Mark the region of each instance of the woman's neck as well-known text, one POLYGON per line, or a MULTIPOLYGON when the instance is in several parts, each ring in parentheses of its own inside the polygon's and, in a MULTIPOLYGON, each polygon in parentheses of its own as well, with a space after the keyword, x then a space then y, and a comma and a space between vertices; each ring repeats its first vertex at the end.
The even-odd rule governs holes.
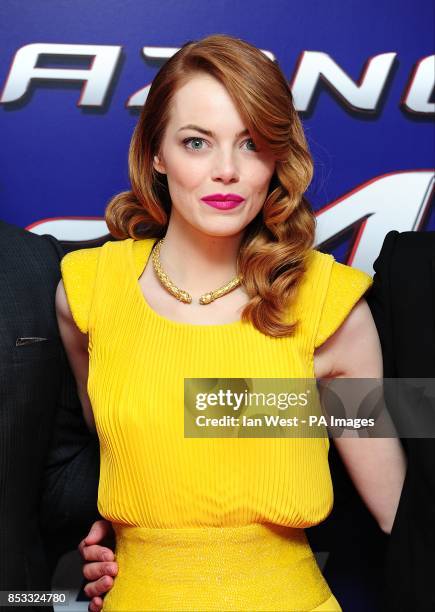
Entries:
POLYGON ((230 236, 211 236, 198 232, 195 228, 179 229, 173 225, 169 224, 165 239, 160 251, 160 262, 163 269, 171 280, 179 287, 188 291, 193 294, 201 294, 219 287, 227 283, 238 274, 236 265, 238 252, 242 238, 241 234, 230 236))

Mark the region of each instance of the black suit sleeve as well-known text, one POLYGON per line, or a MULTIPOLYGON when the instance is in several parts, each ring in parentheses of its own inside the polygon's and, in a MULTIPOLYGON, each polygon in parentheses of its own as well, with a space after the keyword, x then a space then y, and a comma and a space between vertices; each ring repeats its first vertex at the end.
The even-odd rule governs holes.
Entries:
MULTIPOLYGON (((52 438, 46 462, 40 510, 40 521, 48 558, 53 572, 60 555, 75 548, 86 534, 92 522, 100 517, 97 510, 97 495, 99 472, 99 449, 97 436, 89 432, 82 415, 82 409, 77 393, 75 381, 67 360, 66 354, 62 350, 62 377, 52 438)), ((47 237, 61 258, 63 252, 58 242, 53 237, 47 237)))
POLYGON ((100 517, 97 510, 97 495, 99 471, 99 455, 98 438, 89 432, 82 417, 81 407, 76 391, 75 383, 64 353, 63 357, 63 378, 52 439, 46 463, 40 513, 42 530, 51 567, 53 571, 60 555, 77 547, 80 541, 87 533, 92 522, 100 517))
MULTIPOLYGON (((387 612, 424 612, 435 609, 435 590, 433 586, 433 566, 435 550, 434 519, 435 513, 433 489, 433 470, 429 467, 434 465, 434 439, 401 439, 406 451, 408 463, 407 471, 389 542, 385 574, 385 593, 383 609, 387 612)), ((423 303, 416 300, 416 295, 429 299, 430 279, 424 278, 430 249, 425 250, 427 236, 416 233, 400 233, 393 231, 386 236, 381 252, 374 265, 375 272, 374 283, 367 300, 372 312, 382 344, 385 378, 421 376, 420 372, 427 372, 426 359, 421 359, 422 348, 416 353, 414 344, 409 344, 410 338, 418 344, 422 333, 421 321, 429 321, 431 314, 425 312, 423 303)))
POLYGON ((373 280, 373 284, 366 297, 369 306, 376 325, 382 347, 384 374, 385 378, 396 376, 393 346, 391 303, 390 270, 391 266, 391 262, 399 233, 396 231, 391 231, 386 236, 380 253, 373 265, 375 272, 373 280))

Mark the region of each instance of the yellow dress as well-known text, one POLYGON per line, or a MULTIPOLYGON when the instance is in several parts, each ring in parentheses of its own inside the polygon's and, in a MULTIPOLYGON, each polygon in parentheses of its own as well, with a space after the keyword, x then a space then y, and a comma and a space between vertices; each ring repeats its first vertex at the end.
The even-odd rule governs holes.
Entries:
POLYGON ((337 329, 372 282, 369 275, 336 262, 332 256, 311 250, 308 266, 292 313, 301 321, 297 333, 291 338, 272 338, 241 321, 217 325, 198 325, 173 321, 159 315, 147 304, 138 282, 156 239, 135 240, 127 239, 97 248, 71 252, 62 259, 62 274, 68 301, 77 326, 89 335, 89 371, 88 388, 101 447, 101 465, 98 501, 99 512, 114 524, 119 573, 104 603, 104 612, 127 610, 215 611, 308 610, 337 611, 341 609, 320 572, 303 530, 324 520, 332 509, 333 494, 328 463, 329 438, 184 438, 184 378, 314 378, 313 351, 337 329))

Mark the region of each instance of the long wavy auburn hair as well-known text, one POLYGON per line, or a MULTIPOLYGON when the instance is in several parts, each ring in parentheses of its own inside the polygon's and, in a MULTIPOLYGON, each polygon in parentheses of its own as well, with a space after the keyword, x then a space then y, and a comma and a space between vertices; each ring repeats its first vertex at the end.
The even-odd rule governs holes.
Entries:
POLYGON ((291 307, 306 268, 307 255, 313 246, 315 230, 315 216, 304 194, 312 179, 313 165, 301 123, 294 106, 290 88, 278 65, 257 48, 240 39, 221 34, 209 36, 201 40, 187 43, 164 64, 153 81, 132 137, 129 152, 129 171, 131 190, 118 194, 109 202, 106 212, 106 221, 112 235, 117 238, 132 238, 161 237, 165 235, 171 209, 171 203, 166 176, 153 168, 153 158, 159 151, 169 117, 171 102, 175 92, 193 76, 203 72, 217 79, 227 90, 254 141, 269 148, 275 158, 275 168, 262 209, 245 229, 238 255, 237 269, 243 276, 243 285, 250 299, 242 311, 242 320, 250 321, 261 333, 275 337, 292 336, 295 332, 298 321, 291 320, 291 307))

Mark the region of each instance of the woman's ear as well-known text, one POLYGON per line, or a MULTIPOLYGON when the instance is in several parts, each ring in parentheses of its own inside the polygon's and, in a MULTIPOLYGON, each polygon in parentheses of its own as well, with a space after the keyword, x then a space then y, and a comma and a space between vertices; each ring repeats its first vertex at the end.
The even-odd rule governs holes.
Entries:
POLYGON ((166 174, 166 171, 165 166, 162 161, 159 155, 154 155, 153 162, 153 166, 156 171, 162 174, 166 174))

